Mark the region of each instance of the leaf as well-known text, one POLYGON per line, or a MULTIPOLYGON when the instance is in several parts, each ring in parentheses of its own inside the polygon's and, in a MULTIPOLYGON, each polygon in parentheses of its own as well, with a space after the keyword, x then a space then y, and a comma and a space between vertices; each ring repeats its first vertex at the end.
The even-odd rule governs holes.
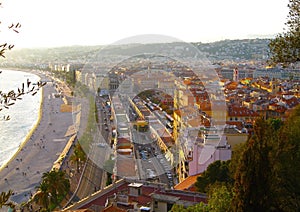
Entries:
POLYGON ((28 89, 31 83, 28 78, 27 81, 27 87, 28 89))
POLYGON ((13 45, 9 45, 8 48, 10 50, 15 46, 13 45))

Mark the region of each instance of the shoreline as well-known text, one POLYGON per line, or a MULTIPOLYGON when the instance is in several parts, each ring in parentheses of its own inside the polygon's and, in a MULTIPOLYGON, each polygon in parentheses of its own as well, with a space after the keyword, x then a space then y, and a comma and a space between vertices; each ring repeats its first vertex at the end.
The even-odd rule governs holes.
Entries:
MULTIPOLYGON (((15 159, 20 152, 32 136, 33 134, 36 130, 42 118, 43 109, 44 97, 44 89, 42 86, 40 90, 41 92, 40 100, 39 111, 38 116, 36 121, 32 127, 26 135, 16 151, 5 163, 0 166, 0 173, 2 172, 4 168, 8 166, 11 161, 15 159)), ((0 68, 0 70, 14 71, 18 71, 26 73, 28 73, 28 72, 37 76, 41 79, 41 76, 40 76, 32 71, 33 70, 22 70, 18 69, 11 70, 13 69, 8 69, 0 68)))
POLYGON ((38 126, 40 123, 42 118, 43 108, 43 99, 44 92, 42 87, 41 90, 41 104, 40 102, 38 117, 34 125, 33 126, 26 135, 25 137, 19 146, 17 150, 8 161, 3 164, 0 168, 0 174, 6 166, 8 166, 11 161, 14 160, 27 143, 30 139, 35 131, 36 131, 38 126))
POLYGON ((4 166, 0 169, 0 190, 3 191, 13 190, 14 194, 11 198, 11 200, 19 204, 23 202, 26 202, 35 191, 41 180, 42 174, 51 170, 63 151, 71 137, 72 136, 66 136, 67 129, 73 124, 72 113, 68 112, 61 112, 60 108, 63 103, 62 98, 57 98, 53 95, 57 92, 55 88, 51 82, 51 78, 43 73, 38 74, 38 71, 30 70, 18 70, 21 71, 31 73, 39 76, 41 81, 47 81, 47 84, 41 88, 41 96, 42 100, 41 102, 37 121, 28 133, 19 147, 17 151, 4 166))

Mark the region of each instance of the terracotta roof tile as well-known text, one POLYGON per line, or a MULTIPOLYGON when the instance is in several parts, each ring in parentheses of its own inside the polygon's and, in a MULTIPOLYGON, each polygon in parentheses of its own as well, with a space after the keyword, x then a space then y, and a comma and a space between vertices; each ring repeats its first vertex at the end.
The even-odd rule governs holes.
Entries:
POLYGON ((174 189, 179 190, 188 190, 193 187, 193 186, 197 180, 197 177, 201 175, 193 175, 195 176, 190 176, 185 179, 185 180, 180 183, 176 185, 175 185, 174 189))

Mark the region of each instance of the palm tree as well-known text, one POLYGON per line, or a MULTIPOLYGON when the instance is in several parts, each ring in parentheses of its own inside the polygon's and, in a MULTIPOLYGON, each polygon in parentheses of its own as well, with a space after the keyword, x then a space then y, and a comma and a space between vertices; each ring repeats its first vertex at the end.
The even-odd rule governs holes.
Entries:
POLYGON ((0 210, 2 207, 6 207, 15 208, 15 207, 14 203, 10 202, 9 199, 13 193, 13 192, 14 191, 10 190, 7 192, 1 192, 0 197, 0 210))
POLYGON ((77 171, 79 174, 79 168, 80 162, 82 162, 86 160, 86 155, 82 148, 80 144, 76 144, 75 149, 74 147, 74 151, 70 158, 71 162, 76 163, 77 171))
POLYGON ((66 173, 63 171, 57 170, 53 170, 49 172, 43 174, 42 178, 43 180, 48 186, 49 193, 51 194, 51 198, 52 198, 55 204, 58 204, 60 199, 68 192, 70 188, 70 184, 69 180, 66 176, 66 173))
POLYGON ((38 188, 38 192, 34 195, 33 199, 35 202, 36 203, 41 206, 45 209, 49 210, 49 207, 51 203, 50 201, 50 197, 48 191, 48 186, 45 182, 41 182, 39 186, 36 188, 38 188))
POLYGON ((49 172, 43 173, 42 180, 42 181, 39 187, 39 191, 37 195, 38 195, 35 199, 36 203, 37 203, 42 206, 48 208, 52 208, 58 206, 60 202, 63 198, 69 191, 70 187, 70 183, 68 177, 67 179, 66 174, 64 171, 56 170, 55 169, 49 172))

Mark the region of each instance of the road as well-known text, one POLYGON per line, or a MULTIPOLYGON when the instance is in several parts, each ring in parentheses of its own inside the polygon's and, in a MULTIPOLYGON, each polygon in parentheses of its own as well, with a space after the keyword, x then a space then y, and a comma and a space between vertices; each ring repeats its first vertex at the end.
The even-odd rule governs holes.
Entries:
MULTIPOLYGON (((98 124, 98 128, 94 134, 94 138, 92 143, 90 145, 89 152, 87 152, 88 158, 84 166, 82 175, 77 189, 68 204, 69 205, 73 203, 90 195, 96 191, 101 189, 105 186, 106 182, 106 173, 103 169, 105 162, 109 157, 112 152, 110 146, 110 135, 109 112, 103 105, 103 99, 96 98, 96 104, 98 111, 98 118, 99 122, 98 124)), ((82 116, 81 121, 87 119, 82 116)), ((88 114, 85 111, 84 114, 88 114)), ((84 123, 83 126, 87 126, 84 123)))

